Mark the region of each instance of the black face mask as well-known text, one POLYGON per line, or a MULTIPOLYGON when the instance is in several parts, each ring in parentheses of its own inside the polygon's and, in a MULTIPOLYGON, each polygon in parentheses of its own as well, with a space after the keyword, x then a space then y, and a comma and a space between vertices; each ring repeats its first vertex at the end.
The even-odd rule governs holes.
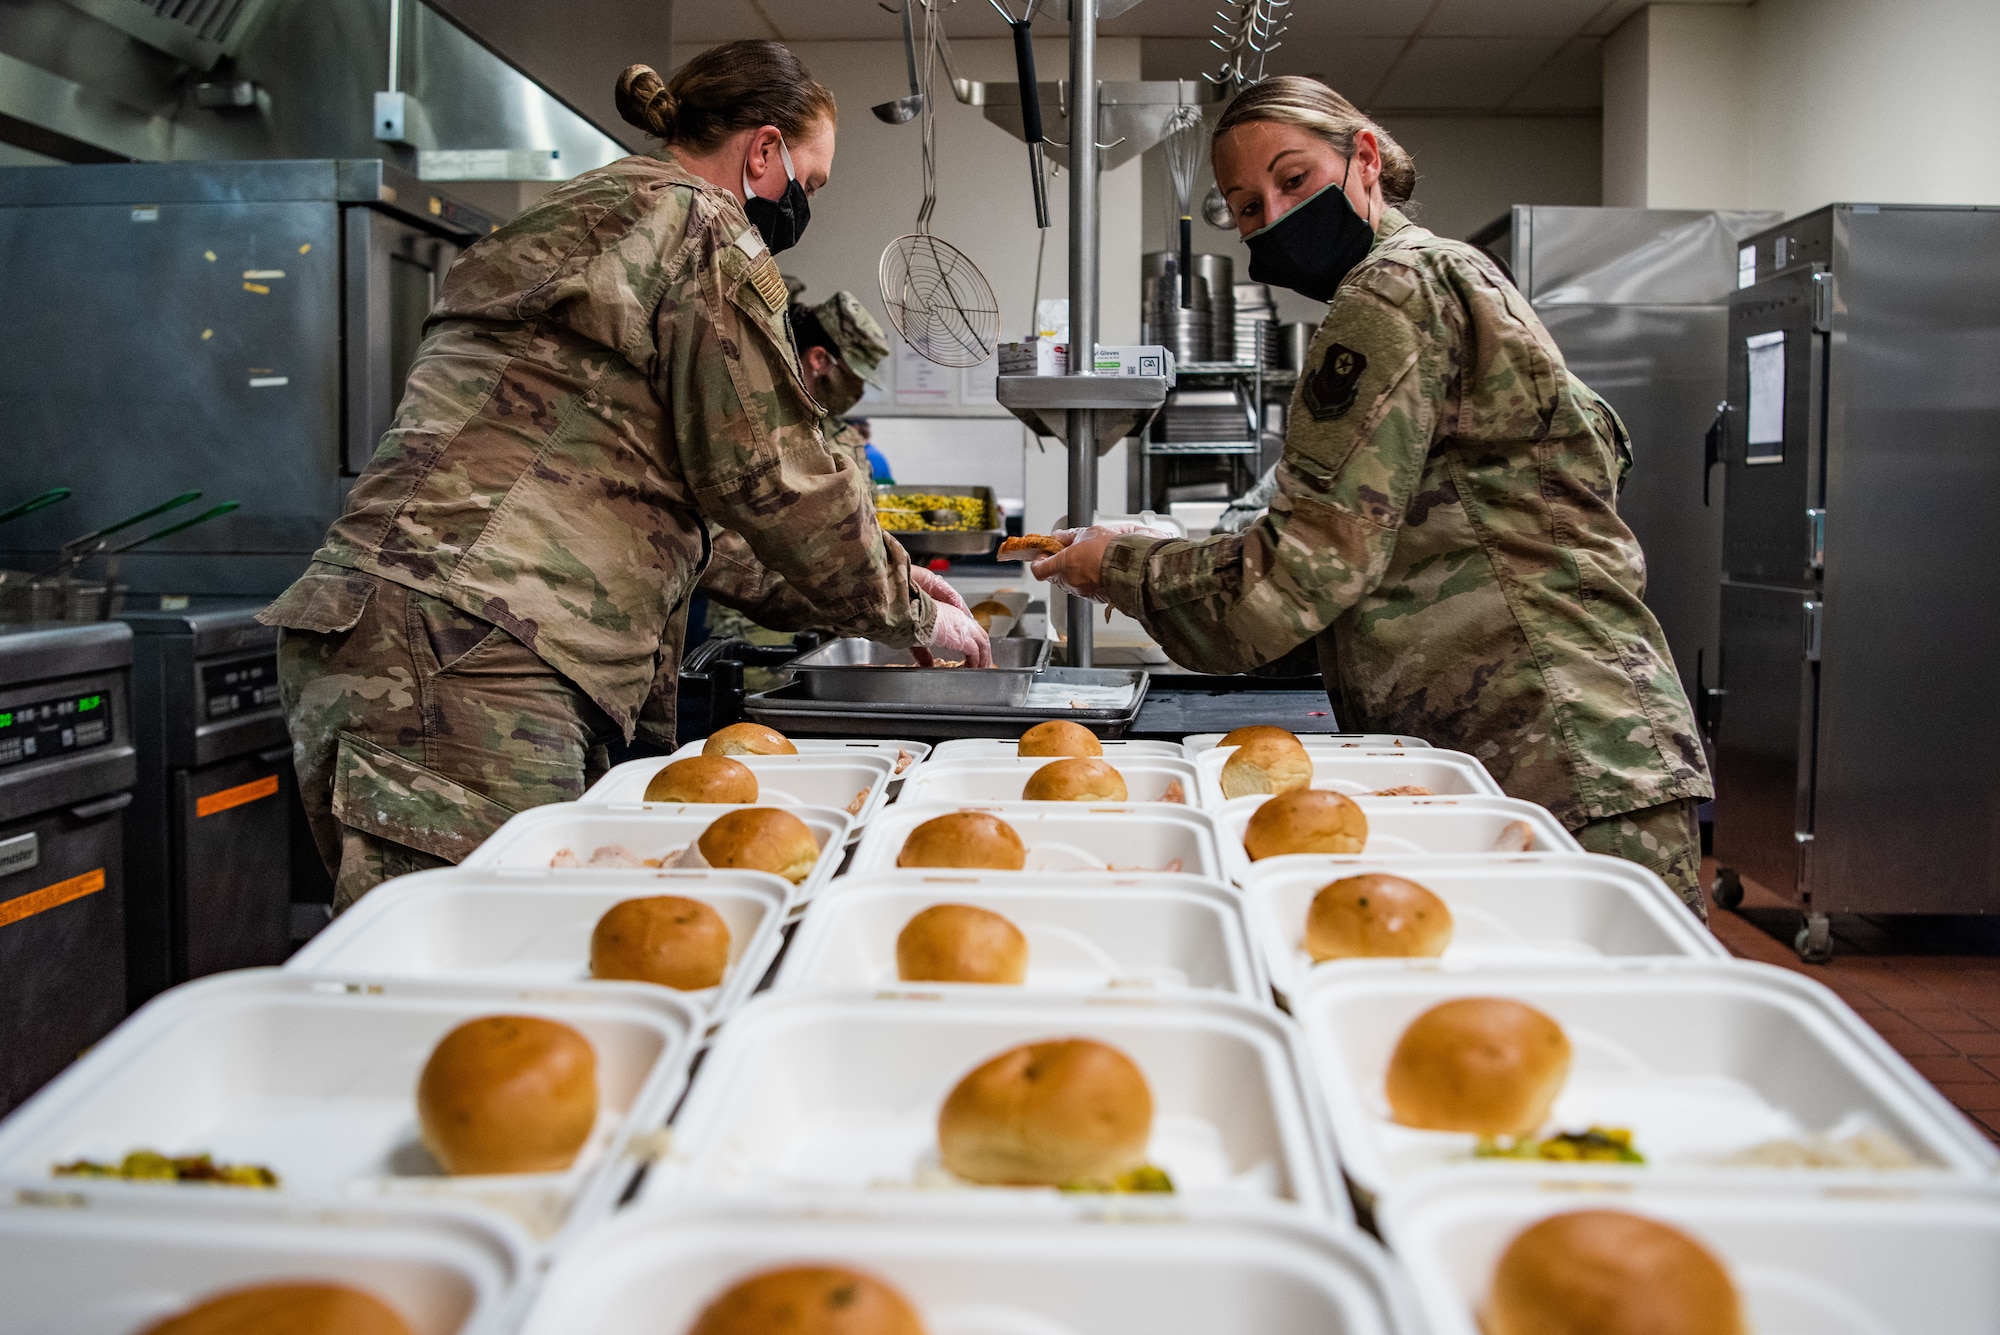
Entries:
POLYGON ((1345 174, 1339 185, 1329 185, 1245 239, 1251 255, 1248 273, 1251 280, 1287 288, 1315 300, 1330 302, 1343 279, 1369 252, 1375 240, 1373 229, 1358 215, 1345 194, 1345 174))
POLYGON ((808 196, 796 178, 788 147, 781 138, 781 154, 788 178, 788 185, 779 200, 768 200, 754 193, 745 169, 742 185, 747 219, 758 229, 771 253, 783 252, 797 244, 810 221, 810 206, 808 196))

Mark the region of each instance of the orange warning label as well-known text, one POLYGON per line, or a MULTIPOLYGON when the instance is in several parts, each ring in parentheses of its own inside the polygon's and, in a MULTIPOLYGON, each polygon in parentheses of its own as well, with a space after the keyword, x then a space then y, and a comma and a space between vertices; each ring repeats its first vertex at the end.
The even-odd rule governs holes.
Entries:
POLYGON ((105 869, 99 868, 0 903, 0 928, 102 890, 106 887, 105 869))
POLYGON ((198 798, 196 804, 196 817, 202 818, 274 795, 279 789, 279 778, 275 773, 259 779, 198 798))

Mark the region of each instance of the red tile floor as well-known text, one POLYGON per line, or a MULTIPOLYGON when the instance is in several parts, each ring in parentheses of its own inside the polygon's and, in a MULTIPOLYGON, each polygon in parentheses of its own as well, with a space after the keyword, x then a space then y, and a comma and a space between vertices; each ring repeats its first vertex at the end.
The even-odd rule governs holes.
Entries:
MULTIPOLYGON (((1826 965, 1802 964, 1790 944, 1800 918, 1780 898, 1752 882, 1746 882, 1744 904, 1734 913, 1711 909, 1711 929, 1729 950, 1740 957, 1794 969, 1833 988, 1950 1100, 2000 1142, 2000 920, 1981 918, 1901 918, 1835 917, 1833 959, 1826 965)), ((1712 880, 1713 862, 1704 862, 1704 881, 1712 880)))

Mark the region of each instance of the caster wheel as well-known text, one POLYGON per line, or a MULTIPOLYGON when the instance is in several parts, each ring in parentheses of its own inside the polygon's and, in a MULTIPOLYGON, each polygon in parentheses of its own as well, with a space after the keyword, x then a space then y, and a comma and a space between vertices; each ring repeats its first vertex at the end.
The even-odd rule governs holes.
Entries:
POLYGON ((1794 940, 1795 950, 1802 962, 1820 964, 1830 962, 1832 955, 1830 920, 1826 915, 1813 914, 1806 917, 1794 940))
POLYGON ((1744 898, 1744 888, 1739 874, 1733 868, 1720 868, 1710 887, 1710 897, 1715 906, 1728 911, 1733 911, 1740 907, 1744 898))

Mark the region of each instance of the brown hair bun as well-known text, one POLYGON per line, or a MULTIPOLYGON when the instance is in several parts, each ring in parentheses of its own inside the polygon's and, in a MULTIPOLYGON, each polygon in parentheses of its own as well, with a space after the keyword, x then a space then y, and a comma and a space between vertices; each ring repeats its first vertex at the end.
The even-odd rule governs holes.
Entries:
POLYGON ((1337 880, 1321 888, 1310 903, 1305 926, 1305 947, 1314 961, 1342 958, 1398 957, 1434 957, 1442 954, 1452 940, 1454 924, 1448 905, 1428 888, 1400 876, 1371 873, 1337 880))
POLYGON ((798 885, 810 875, 821 853, 811 829, 793 813, 777 808, 757 807, 728 812, 709 825, 696 842, 703 858, 715 869, 745 869, 774 873, 798 885))
POLYGON ((706 739, 702 752, 703 756, 760 755, 798 755, 797 747, 781 733, 764 725, 751 722, 740 722, 722 728, 706 739))
POLYGON ((668 764, 654 774, 644 791, 644 801, 652 802, 750 805, 758 800, 760 789, 754 772, 740 762, 723 755, 704 755, 685 758, 668 764))
POLYGON ((454 1175, 560 1172, 569 1168, 594 1126, 598 1108, 595 1052, 586 1038, 568 1024, 534 1016, 496 1015, 471 1020, 457 1026, 438 1043, 423 1068, 416 1095, 423 1142, 446 1171, 454 1175))
POLYGON ((1244 846, 1252 861, 1274 856, 1299 853, 1350 855, 1362 853, 1368 837, 1368 821, 1360 807, 1343 794, 1318 789, 1298 789, 1269 798, 1253 812, 1245 828, 1244 846))
POLYGON ((1388 1099, 1396 1122, 1420 1129, 1473 1133, 1485 1136, 1525 1136, 1541 1127, 1568 1077, 1572 1047, 1559 1024, 1541 1011, 1513 999, 1473 996, 1444 1002, 1424 1012, 1404 1030, 1391 1056, 1385 1085, 1388 1099))
POLYGON ((651 896, 620 901, 600 917, 592 933, 589 968, 594 979, 647 982, 679 990, 698 990, 720 985, 727 968, 730 932, 718 911, 702 901, 679 896, 651 896))
POLYGON ((1053 761, 1039 768, 1026 782, 1022 795, 1024 800, 1062 801, 1126 802, 1129 797, 1127 786, 1119 771, 1103 760, 1089 757, 1071 757, 1053 761))
POLYGON ((838 114, 832 92, 812 79, 809 69, 788 46, 776 41, 752 39, 726 43, 698 53, 666 80, 648 65, 634 64, 620 74, 614 92, 618 112, 628 122, 668 142, 705 154, 735 133, 768 125, 776 128, 794 146, 814 132, 821 122, 834 123, 838 114))
POLYGON ((1102 757, 1104 748, 1096 735, 1082 725, 1066 720, 1053 720, 1030 727, 1019 739, 1017 754, 1024 757, 1102 757))
POLYGON ((896 944, 898 979, 907 982, 943 982, 1014 985, 1024 983, 1029 959, 1028 943, 1020 929, 1003 915, 971 905, 938 903, 915 914, 900 931, 896 944))
POLYGON ((374 1296, 342 1284, 323 1282, 273 1282, 232 1289, 212 1296, 186 1310, 145 1327, 140 1335, 413 1335, 411 1327, 392 1308, 374 1296))
POLYGON ((938 1120, 939 1145, 945 1166, 963 1179, 985 1184, 1058 1186, 1073 1182, 1106 1180, 1144 1163, 1153 1117, 1152 1097, 1143 1073, 1124 1053, 1098 1041, 1077 1038, 1025 1044, 993 1057, 961 1079, 944 1102, 938 1120))
POLYGON ((1748 1329, 1735 1286, 1723 1264, 1694 1238, 1660 1221, 1617 1210, 1577 1210, 1553 1215, 1527 1228, 1511 1241, 1498 1261, 1480 1324, 1488 1335, 1584 1335, 1589 1332, 1643 1332, 1647 1335, 1745 1335, 1748 1329))
POLYGON ((893 1286, 870 1276, 840 1267, 814 1266, 772 1270, 738 1282, 708 1303, 687 1335, 872 1335, 926 1335, 923 1323, 910 1303, 893 1286))
POLYGON ((897 858, 898 867, 1022 870, 1025 864, 1025 847, 1018 833, 1008 823, 986 812, 960 811, 929 819, 912 830, 897 858))
POLYGON ((1297 738, 1288 734, 1266 735, 1255 737, 1239 745, 1223 764, 1219 774, 1219 784, 1225 797, 1232 798, 1265 793, 1285 793, 1309 787, 1315 774, 1312 758, 1297 738))

